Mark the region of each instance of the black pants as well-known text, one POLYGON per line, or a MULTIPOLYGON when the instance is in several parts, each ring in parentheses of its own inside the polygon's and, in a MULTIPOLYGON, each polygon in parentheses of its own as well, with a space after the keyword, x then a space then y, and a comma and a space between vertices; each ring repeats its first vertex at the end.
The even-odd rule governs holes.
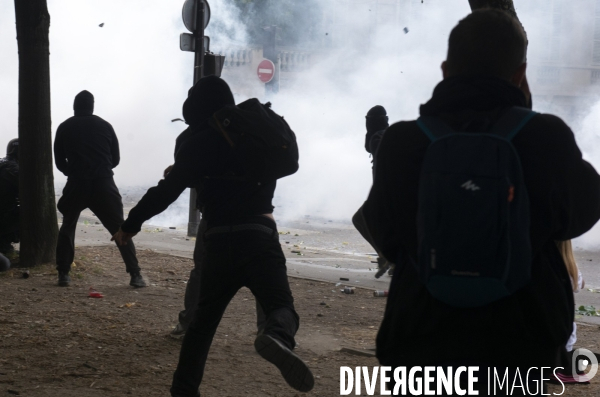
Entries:
MULTIPOLYGON (((116 233, 123 222, 123 206, 121 197, 112 177, 87 180, 68 180, 57 206, 59 210, 63 215, 63 222, 59 232, 57 247, 57 270, 63 272, 69 272, 74 258, 74 243, 77 224, 81 211, 88 208, 96 215, 99 220, 112 236, 116 233)), ((129 241, 127 245, 118 247, 125 263, 127 272, 132 273, 140 271, 133 242, 129 241)))
POLYGON ((208 229, 204 235, 204 251, 200 265, 200 294, 198 306, 194 314, 194 318, 183 340, 178 366, 174 376, 171 392, 173 396, 197 396, 208 354, 214 335, 224 312, 230 301, 239 289, 244 286, 250 289, 258 301, 266 316, 266 321, 263 333, 276 339, 290 349, 295 347, 294 337, 299 325, 299 318, 294 308, 293 299, 288 282, 284 256, 278 240, 278 234, 274 222, 263 217, 229 227, 229 231, 223 233, 221 228, 208 229), (250 226, 255 230, 241 229, 250 226), (217 234, 215 229, 221 229, 217 234))
MULTIPOLYGON (((203 235, 207 228, 206 220, 202 219, 199 225, 193 258, 195 267, 191 270, 186 288, 184 298, 184 310, 180 311, 178 318, 180 324, 186 331, 194 318, 195 311, 198 305, 200 294, 200 277, 202 258, 204 251, 203 235)), ((257 321, 257 328, 259 332, 263 331, 266 323, 266 317, 257 299, 256 301, 257 321)))

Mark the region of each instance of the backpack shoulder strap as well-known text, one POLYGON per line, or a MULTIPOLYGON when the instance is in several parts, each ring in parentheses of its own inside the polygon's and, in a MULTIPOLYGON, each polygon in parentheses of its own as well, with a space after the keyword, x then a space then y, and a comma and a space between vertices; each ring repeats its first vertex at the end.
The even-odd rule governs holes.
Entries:
POLYGON ((537 115, 538 113, 526 108, 520 107, 512 107, 495 123, 490 132, 502 137, 509 141, 511 141, 533 117, 537 115))
POLYGON ((455 133, 455 131, 440 119, 438 117, 428 116, 423 116, 417 119, 417 124, 420 128, 427 136, 432 142, 445 136, 455 133))

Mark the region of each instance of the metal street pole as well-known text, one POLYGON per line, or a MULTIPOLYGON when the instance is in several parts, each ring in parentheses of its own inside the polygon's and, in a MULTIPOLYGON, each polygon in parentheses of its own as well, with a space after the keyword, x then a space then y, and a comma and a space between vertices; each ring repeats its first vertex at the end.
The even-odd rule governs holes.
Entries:
POLYGON ((279 76, 281 60, 277 50, 276 41, 277 31, 278 27, 274 25, 265 27, 263 33, 263 58, 270 60, 275 65, 274 78, 269 82, 265 84, 265 95, 268 99, 279 92, 279 76))
MULTIPOLYGON (((196 28, 193 33, 195 41, 194 75, 194 86, 198 80, 203 77, 204 55, 204 22, 205 4, 203 0, 198 0, 196 3, 196 28)), ((197 192, 195 188, 191 188, 190 191, 189 214, 188 229, 188 236, 197 237, 197 231, 200 223, 201 215, 199 211, 196 207, 197 196, 197 192)))

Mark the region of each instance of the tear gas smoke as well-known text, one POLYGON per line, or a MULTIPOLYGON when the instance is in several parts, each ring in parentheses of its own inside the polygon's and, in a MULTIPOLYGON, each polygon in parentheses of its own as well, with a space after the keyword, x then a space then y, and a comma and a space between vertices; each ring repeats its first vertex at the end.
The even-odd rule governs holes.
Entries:
POLYGON ((383 105, 387 110, 391 120, 413 119, 418 116, 419 105, 428 99, 435 85, 441 78, 440 64, 444 60, 448 34, 457 21, 469 12, 468 3, 459 1, 439 1, 423 4, 407 4, 406 14, 400 16, 392 15, 393 23, 381 21, 372 2, 359 3, 337 2, 321 2, 324 15, 335 15, 334 26, 326 30, 330 44, 318 50, 318 62, 306 73, 298 73, 292 81, 282 82, 280 94, 269 98, 265 97, 264 89, 257 84, 250 94, 246 89, 245 94, 272 101, 274 110, 285 117, 297 134, 300 150, 300 169, 298 173, 279 182, 275 202, 277 219, 297 219, 305 214, 329 219, 348 220, 367 197, 372 182, 371 159, 364 147, 366 113, 374 105, 383 105), (410 26, 410 33, 404 33, 405 26, 410 26))
MULTIPOLYGON (((576 135, 576 139, 585 159, 589 161, 598 170, 600 170, 600 151, 598 150, 600 139, 600 102, 598 102, 592 108, 588 116, 583 120, 581 128, 576 135)), ((591 250, 597 250, 600 246, 600 223, 597 223, 591 230, 581 237, 575 240, 574 246, 591 250)))
MULTIPOLYGON (((367 197, 371 183, 371 161, 364 149, 365 115, 369 108, 378 104, 386 107, 391 122, 417 118, 419 105, 428 100, 434 87, 441 79, 440 64, 445 59, 448 36, 455 23, 470 12, 467 0, 400 0, 401 12, 374 12, 385 5, 375 1, 355 2, 332 0, 318 2, 325 17, 320 29, 313 28, 310 40, 299 43, 317 60, 309 71, 290 73, 279 94, 268 98, 253 72, 241 79, 233 69, 225 69, 223 76, 230 84, 238 102, 253 96, 273 102, 273 109, 284 116, 296 133, 299 141, 301 167, 298 173, 279 182, 275 202, 277 219, 294 219, 307 214, 329 218, 347 221, 367 197)), ((123 189, 127 186, 151 186, 161 178, 163 169, 173 161, 174 140, 185 126, 170 121, 181 116, 181 106, 192 83, 193 54, 178 50, 179 34, 187 31, 181 21, 181 2, 99 0, 86 2, 48 0, 52 23, 50 31, 53 133, 61 121, 72 115, 72 100, 79 91, 87 89, 96 96, 96 113, 113 124, 121 142, 122 163, 115 171, 117 184, 123 189)), ((0 88, 3 95, 0 122, 0 142, 6 142, 17 134, 17 53, 12 2, 2 2, 0 6, 0 88)), ((239 11, 230 0, 210 0, 212 19, 207 32, 213 50, 251 45, 239 11)), ((531 62, 547 53, 548 35, 555 36, 545 15, 528 2, 516 1, 518 12, 529 34, 531 62)), ((578 139, 586 139, 587 156, 600 167, 600 155, 595 153, 599 109, 598 104, 584 123, 578 139)), ((187 223, 187 195, 183 195, 166 213, 152 220, 153 225, 173 226, 187 223)), ((536 101, 537 82, 531 79, 536 110, 545 111, 544 104, 536 101)), ((576 38, 560 37, 563 46, 576 38)), ((55 170, 57 183, 65 178, 55 170)))

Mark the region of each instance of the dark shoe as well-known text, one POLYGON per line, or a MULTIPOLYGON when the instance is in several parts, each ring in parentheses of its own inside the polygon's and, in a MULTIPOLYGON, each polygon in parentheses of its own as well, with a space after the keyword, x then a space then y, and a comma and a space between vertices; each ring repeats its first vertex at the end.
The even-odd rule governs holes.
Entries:
POLYGON ((187 330, 181 323, 178 323, 176 327, 170 332, 169 336, 174 339, 181 340, 183 339, 187 330))
POLYGON ((260 356, 273 364, 277 367, 288 384, 293 388, 302 392, 309 392, 314 386, 314 378, 308 366, 296 355, 290 350, 275 339, 268 335, 258 335, 254 343, 254 347, 260 356))
POLYGON ((138 288, 142 288, 147 286, 145 282, 140 273, 141 272, 137 272, 135 273, 131 273, 131 277, 129 285, 138 288))
POLYGON ((68 272, 63 272, 59 271, 58 274, 58 286, 66 287, 70 285, 71 278, 70 277, 68 272))

